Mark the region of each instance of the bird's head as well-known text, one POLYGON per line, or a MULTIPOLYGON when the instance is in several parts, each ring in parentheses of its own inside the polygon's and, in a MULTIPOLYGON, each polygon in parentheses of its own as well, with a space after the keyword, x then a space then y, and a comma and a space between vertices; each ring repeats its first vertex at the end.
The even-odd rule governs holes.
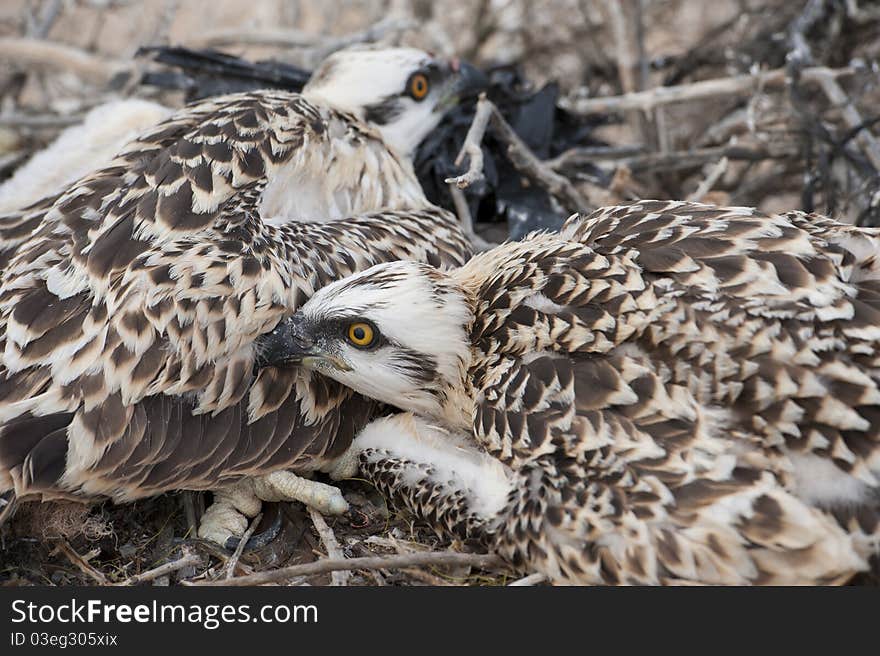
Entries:
POLYGON ((423 138, 435 128, 445 112, 466 95, 473 94, 487 85, 486 78, 474 67, 457 59, 443 60, 414 48, 385 48, 373 46, 357 46, 333 53, 316 69, 302 94, 311 100, 321 101, 337 109, 355 114, 378 128, 386 142, 410 157, 423 138))
POLYGON ((474 317, 463 291, 449 277, 428 265, 403 261, 378 265, 322 288, 292 316, 262 338, 259 346, 260 360, 264 366, 302 365, 320 372, 369 397, 420 414, 439 415, 449 386, 459 386, 470 351, 468 327, 474 317))

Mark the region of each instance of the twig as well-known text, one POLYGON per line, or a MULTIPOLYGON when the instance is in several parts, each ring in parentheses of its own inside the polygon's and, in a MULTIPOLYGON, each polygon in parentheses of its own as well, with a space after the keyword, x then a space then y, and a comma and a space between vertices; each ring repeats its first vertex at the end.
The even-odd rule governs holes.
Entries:
POLYGON ((547 581, 547 577, 542 573, 534 573, 510 583, 507 587, 523 587, 536 585, 547 581))
POLYGON ((54 24, 61 10, 61 0, 50 0, 41 10, 39 20, 34 17, 27 30, 27 36, 42 39, 46 37, 54 24))
POLYGON ((2 528, 7 521, 10 520, 15 513, 19 503, 17 496, 15 496, 14 492, 10 492, 11 497, 0 496, 0 528, 2 528))
POLYGON ((130 65, 104 59, 73 47, 39 39, 4 37, 0 39, 0 60, 6 60, 20 67, 33 67, 45 69, 66 70, 100 84, 106 84, 115 74, 130 70, 130 65))
POLYGON ((68 127, 80 123, 83 119, 83 115, 79 114, 73 114, 66 116, 61 116, 49 114, 37 115, 10 114, 8 115, 0 115, 0 127, 26 128, 35 129, 58 129, 68 127))
MULTIPOLYGON (((313 508, 309 508, 309 514, 313 524, 327 552, 328 559, 343 560, 345 556, 331 528, 327 523, 321 513, 313 508)), ((331 572, 331 585, 336 586, 346 586, 350 578, 351 574, 351 570, 339 570, 331 572)))
MULTIPOLYGON (((767 87, 781 87, 785 85, 788 73, 787 69, 781 68, 752 75, 748 74, 701 81, 690 84, 667 87, 658 87, 645 91, 625 94, 618 96, 569 100, 561 103, 570 111, 581 114, 590 114, 616 112, 638 109, 644 111, 648 111, 656 107, 675 103, 718 98, 724 96, 750 93, 760 85, 767 87)), ((826 77, 836 78, 854 74, 856 69, 849 67, 833 69, 825 67, 810 67, 801 72, 802 79, 807 82, 817 83, 826 77)))
MULTIPOLYGON (((801 153, 795 144, 785 143, 769 144, 762 147, 748 147, 736 145, 659 153, 651 153, 625 158, 615 158, 614 163, 628 168, 634 173, 655 169, 664 169, 670 171, 696 167, 718 160, 723 157, 734 160, 757 161, 771 159, 786 159, 796 157, 801 153)), ((596 163, 602 163, 602 159, 596 158, 596 163)))
POLYGON ((410 19, 388 18, 380 21, 361 31, 339 37, 314 34, 292 29, 282 30, 243 30, 239 29, 211 31, 203 35, 199 40, 204 45, 212 46, 236 44, 269 46, 287 48, 319 48, 319 54, 325 56, 337 50, 359 43, 379 41, 389 35, 402 32, 417 25, 410 19))
POLYGON ((92 566, 70 546, 66 540, 60 540, 55 549, 60 552, 73 564, 81 571, 91 578, 100 585, 108 585, 109 582, 104 574, 92 566))
POLYGON ((189 566, 194 566, 200 563, 200 557, 194 553, 186 553, 181 558, 132 576, 121 582, 114 585, 119 586, 130 586, 153 580, 189 566))
POLYGON ((634 42, 629 37, 627 26, 628 22, 625 13, 624 3, 620 0, 604 0, 604 6, 608 16, 614 43, 615 44, 618 73, 622 88, 625 93, 630 93, 637 90, 637 83, 635 74, 637 58, 637 54, 634 50, 634 42))
POLYGON ((876 170, 880 171, 880 144, 868 128, 864 127, 864 121, 855 106, 833 76, 829 75, 820 75, 818 79, 820 86, 831 103, 840 108, 842 117, 844 122, 851 131, 861 127, 854 138, 865 155, 876 170))
POLYGON ((475 115, 467 133, 461 149, 454 162, 456 166, 461 166, 466 155, 469 157, 469 166, 467 171, 462 175, 445 179, 446 184, 454 184, 460 189, 464 189, 477 182, 483 178, 483 154, 481 144, 492 115, 492 103, 487 100, 485 93, 481 93, 479 98, 475 115))
POLYGON ((454 184, 449 184, 449 191, 453 201, 462 231, 467 236, 476 252, 482 252, 494 248, 497 244, 490 243, 477 234, 474 228, 472 216, 464 193, 459 187, 454 184))
POLYGON ((824 13, 825 7, 825 0, 809 0, 803 10, 791 24, 789 40, 792 48, 788 54, 789 61, 795 60, 802 65, 809 65, 813 62, 812 52, 805 34, 817 23, 824 13))
POLYGON ((231 557, 227 562, 225 568, 225 579, 229 579, 233 578, 235 568, 247 543, 255 531, 259 523, 262 519, 262 513, 258 513, 242 536, 231 557))
POLYGON ((418 566, 467 565, 484 569, 501 566, 504 562, 493 554, 472 554, 452 552, 427 552, 419 553, 333 560, 329 559, 262 572, 229 580, 198 582, 183 582, 188 585, 218 586, 224 585, 247 586, 284 581, 300 576, 308 576, 341 570, 396 569, 418 566))
POLYGON ((196 492, 187 490, 188 491, 183 491, 181 498, 185 513, 190 538, 198 535, 198 522, 199 518, 196 511, 195 504, 195 498, 196 492))
MULTIPOLYGON (((549 166, 540 160, 519 137, 494 104, 482 95, 479 100, 476 114, 461 151, 456 161, 458 164, 464 152, 472 154, 468 171, 461 176, 446 179, 446 182, 461 189, 467 187, 482 176, 482 153, 476 157, 476 152, 479 148, 479 142, 485 134, 488 125, 495 137, 507 146, 506 153, 510 161, 518 171, 547 190, 553 196, 569 211, 583 211, 588 209, 589 203, 575 188, 567 178, 557 173, 549 166)), ((450 189, 455 202, 454 190, 451 185, 450 189)))
POLYGON ((688 196, 687 200, 693 202, 698 202, 704 198, 706 194, 710 191, 727 170, 730 160, 726 157, 722 157, 711 169, 704 180, 700 184, 695 192, 688 196))
POLYGON ((490 125, 494 136, 507 145, 506 153, 512 164, 519 172, 538 184, 545 189, 561 203, 567 211, 576 212, 589 210, 589 203, 566 177, 557 173, 540 160, 520 138, 506 121, 497 108, 490 101, 486 100, 491 108, 491 114, 490 125))

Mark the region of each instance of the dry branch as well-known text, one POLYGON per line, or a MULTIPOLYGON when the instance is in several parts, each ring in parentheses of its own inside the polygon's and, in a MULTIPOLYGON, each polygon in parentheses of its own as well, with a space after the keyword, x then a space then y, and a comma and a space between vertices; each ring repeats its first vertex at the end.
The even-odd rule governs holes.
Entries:
MULTIPOLYGON (((690 84, 666 87, 656 87, 650 90, 617 96, 569 100, 563 104, 567 110, 581 114, 594 114, 635 110, 648 111, 654 108, 669 104, 717 98, 730 95, 749 94, 759 88, 777 88, 785 85, 789 74, 786 69, 776 69, 769 71, 701 81, 690 84)), ((810 67, 800 72, 803 82, 820 83, 829 77, 833 79, 854 74, 856 69, 848 67, 834 69, 826 67, 810 67)))
POLYGON ((131 70, 131 65, 105 59, 86 52, 80 49, 54 42, 30 38, 0 37, 0 61, 6 61, 22 68, 31 67, 52 70, 69 71, 98 84, 106 84, 114 75, 131 70))
POLYGON ((60 129, 83 122, 84 115, 79 114, 73 114, 65 116, 61 116, 52 114, 36 115, 12 114, 0 115, 0 127, 5 127, 31 129, 60 129))
POLYGON ((693 202, 700 202, 724 174, 727 170, 730 160, 726 157, 722 157, 712 168, 693 194, 689 195, 687 200, 693 202))
POLYGON ((534 573, 509 583, 507 587, 524 587, 533 586, 547 581, 546 575, 539 573, 534 573))
POLYGON ((56 546, 56 550, 61 553, 74 565, 80 570, 100 585, 108 585, 109 582, 104 574, 95 568, 84 558, 75 551, 66 540, 60 540, 56 546))
POLYGON ((293 29, 276 30, 266 29, 251 30, 245 29, 226 29, 207 32, 198 40, 202 45, 209 46, 234 45, 253 45, 286 48, 317 48, 322 56, 354 44, 378 41, 390 35, 397 34, 415 26, 414 21, 403 19, 384 19, 361 31, 339 37, 309 33, 293 29))
POLYGON ((417 566, 467 565, 484 569, 501 566, 504 562, 496 556, 489 554, 472 554, 452 552, 428 552, 385 556, 375 556, 347 559, 329 559, 267 571, 228 580, 201 582, 183 582, 188 585, 215 586, 229 585, 246 586, 287 581, 296 577, 314 575, 343 570, 398 569, 417 566))
POLYGON ((189 566, 194 566, 200 563, 200 558, 197 554, 191 553, 187 553, 178 559, 141 573, 134 575, 123 581, 114 585, 121 586, 129 586, 138 584, 156 579, 189 566))
MULTIPOLYGON (((321 513, 313 508, 309 508, 309 514, 313 524, 327 552, 328 558, 332 560, 340 560, 345 558, 344 554, 331 528, 327 523, 321 513)), ((331 585, 336 586, 347 586, 351 574, 350 570, 339 570, 331 572, 331 585)))
MULTIPOLYGON (((652 153, 608 160, 629 169, 634 173, 658 169, 671 171, 697 167, 724 158, 731 160, 757 161, 794 158, 800 155, 799 147, 794 143, 783 142, 775 144, 767 144, 763 146, 742 146, 736 145, 659 153, 652 153)), ((600 158, 595 158, 594 163, 606 163, 600 158)))
POLYGON ((589 203, 566 177, 556 172, 544 162, 538 158, 509 125, 495 105, 482 95, 478 102, 476 114, 456 162, 458 164, 465 154, 471 154, 471 159, 468 170, 461 176, 445 179, 451 186, 454 202, 455 196, 452 186, 463 189, 482 177, 482 154, 480 150, 480 143, 487 129, 491 129, 493 135, 506 146, 506 153, 513 166, 522 174, 545 189, 563 205, 566 210, 573 212, 583 211, 589 208, 589 203))
POLYGON ((469 157, 469 166, 467 171, 462 175, 444 180, 448 184, 453 184, 460 189, 464 189, 477 182, 483 178, 483 156, 481 144, 491 118, 493 105, 486 98, 485 93, 480 95, 474 118, 470 126, 461 149, 454 163, 457 167, 463 164, 465 155, 469 157))
POLYGON ((865 155, 876 170, 880 171, 880 143, 868 129, 863 127, 864 121, 855 106, 833 76, 829 75, 819 75, 818 81, 823 91, 831 103, 840 108, 843 120, 849 129, 854 130, 858 128, 858 132, 854 138, 865 155))
POLYGON ((250 540, 263 516, 263 513, 258 513, 239 541, 233 554, 227 562, 225 568, 225 579, 231 579, 234 574, 235 568, 241 556, 248 541, 250 540))

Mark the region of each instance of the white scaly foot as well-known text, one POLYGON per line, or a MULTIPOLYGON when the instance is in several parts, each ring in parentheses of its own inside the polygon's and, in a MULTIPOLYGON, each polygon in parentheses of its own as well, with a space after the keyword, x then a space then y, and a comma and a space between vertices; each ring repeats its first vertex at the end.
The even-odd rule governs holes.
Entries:
POLYGON ((254 479, 254 488, 257 496, 261 499, 267 501, 299 501, 323 514, 335 515, 342 514, 348 511, 349 507, 340 490, 336 487, 300 477, 287 471, 278 471, 258 479, 254 479))
POLYGON ((198 537, 226 546, 228 539, 234 537, 240 538, 246 530, 248 525, 248 517, 254 517, 261 511, 261 501, 255 493, 253 479, 244 479, 229 487, 214 491, 214 501, 201 518, 198 533, 198 537))
POLYGON ((249 518, 256 516, 260 511, 262 501, 298 501, 324 514, 333 515, 347 513, 349 506, 338 488, 301 477, 286 471, 278 471, 263 477, 244 479, 229 487, 214 492, 214 502, 206 511, 201 520, 198 532, 199 537, 212 541, 226 547, 230 538, 240 538, 246 531, 249 518))

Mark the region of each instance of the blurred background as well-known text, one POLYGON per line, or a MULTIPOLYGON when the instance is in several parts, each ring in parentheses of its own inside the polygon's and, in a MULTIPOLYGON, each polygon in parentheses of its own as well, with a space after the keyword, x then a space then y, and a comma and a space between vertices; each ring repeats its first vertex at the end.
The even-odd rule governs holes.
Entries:
MULTIPOLYGON (((868 225, 880 224, 878 56, 880 52, 880 3, 859 0, 370 0, 5 0, 0 3, 0 181, 8 178, 37 150, 102 102, 121 97, 140 97, 176 107, 191 99, 235 89, 242 83, 216 86, 219 73, 208 82, 188 58, 169 64, 157 51, 136 56, 143 46, 181 46, 201 52, 208 48, 252 61, 267 60, 293 67, 272 82, 250 80, 250 86, 298 86, 287 74, 299 70, 304 77, 327 53, 353 43, 373 41, 408 44, 447 55, 457 55, 495 73, 493 99, 525 143, 551 172, 564 176, 577 190, 566 199, 509 161, 492 134, 484 144, 490 155, 486 181, 467 192, 471 211, 493 240, 557 222, 571 211, 642 197, 691 199, 760 207, 767 210, 805 209, 868 225), (618 96, 641 92, 628 104, 618 96), (662 87, 673 87, 674 103, 662 87)), ((436 138, 417 160, 420 176, 433 200, 451 206, 443 179, 461 170, 452 163, 472 113, 462 114, 455 130, 436 138)))

